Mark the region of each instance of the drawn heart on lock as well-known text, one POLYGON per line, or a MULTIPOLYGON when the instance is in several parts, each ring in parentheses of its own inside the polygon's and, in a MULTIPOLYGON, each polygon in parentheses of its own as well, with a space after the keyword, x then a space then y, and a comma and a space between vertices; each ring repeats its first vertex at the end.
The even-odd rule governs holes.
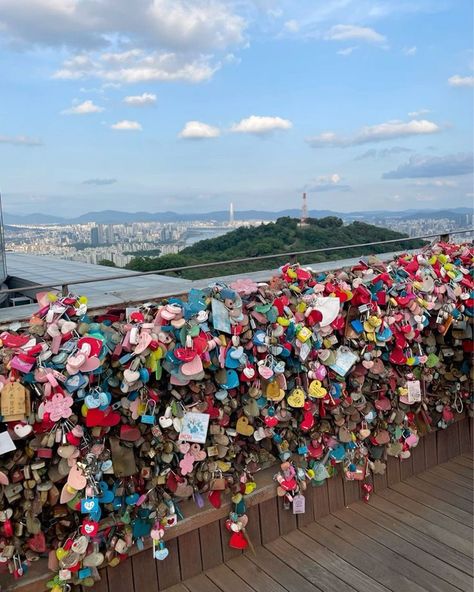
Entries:
POLYGON ((72 551, 81 555, 86 552, 89 542, 88 538, 84 535, 83 535, 74 540, 74 541, 71 546, 71 551, 72 551))
POLYGON ((33 428, 31 425, 27 424, 23 424, 19 423, 14 426, 13 430, 18 439, 26 438, 29 434, 31 434, 33 430, 33 428))
POLYGON ((273 416, 267 415, 264 420, 265 425, 270 428, 276 427, 278 425, 279 421, 277 417, 275 416, 273 416))
POLYGON ((251 436, 254 432, 254 428, 249 423, 249 419, 245 416, 241 416, 238 420, 236 424, 236 432, 244 436, 251 436))
POLYGON ((88 513, 95 508, 96 504, 94 500, 87 500, 87 499, 83 501, 83 508, 87 511, 83 513, 88 513))
POLYGON ((233 532, 231 536, 229 541, 229 545, 231 548, 243 550, 247 548, 248 548, 248 541, 247 541, 243 532, 233 532))
POLYGON ((67 481, 67 485, 68 485, 76 490, 81 490, 85 488, 87 484, 87 479, 84 475, 80 468, 76 464, 70 469, 67 481))
POLYGON ((248 366, 246 367, 245 367, 242 373, 243 373, 245 377, 249 380, 252 380, 255 376, 255 370, 253 367, 249 366, 248 366))
POLYGON ((290 394, 287 399, 288 403, 291 407, 298 408, 303 408, 305 401, 305 394, 303 390, 299 388, 295 388, 290 394))
POLYGON ((93 537, 97 534, 99 525, 99 523, 91 520, 87 520, 82 523, 82 524, 80 529, 82 534, 87 535, 85 536, 93 537))

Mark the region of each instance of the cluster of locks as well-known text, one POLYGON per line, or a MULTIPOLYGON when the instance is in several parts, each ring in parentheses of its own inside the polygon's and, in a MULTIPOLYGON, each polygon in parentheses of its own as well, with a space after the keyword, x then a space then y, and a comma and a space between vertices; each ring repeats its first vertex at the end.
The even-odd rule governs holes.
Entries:
POLYGON ((370 474, 384 472, 387 454, 404 460, 425 431, 450 425, 455 413, 470 405, 472 330, 474 310, 473 247, 440 242, 416 254, 404 254, 387 264, 370 257, 349 270, 316 274, 297 265, 287 265, 267 284, 242 279, 230 285, 215 284, 205 290, 191 290, 187 297, 91 315, 83 298, 39 294, 40 308, 25 327, 16 323, 0 334, 0 397, 3 431, 0 436, 0 568, 19 578, 38 557, 47 556, 54 575, 48 586, 57 592, 67 589, 70 582, 91 585, 98 579, 98 566, 119 564, 134 545, 143 549, 145 537, 152 537, 154 558, 163 560, 168 553, 163 534, 183 517, 179 501, 191 497, 200 508, 207 501, 218 508, 228 494, 233 503, 227 526, 230 546, 243 549, 250 544, 246 531, 246 497, 256 488, 255 473, 277 462, 276 489, 290 512, 304 512, 306 487, 320 485, 339 470, 347 480, 360 480, 367 499, 371 489, 370 474))

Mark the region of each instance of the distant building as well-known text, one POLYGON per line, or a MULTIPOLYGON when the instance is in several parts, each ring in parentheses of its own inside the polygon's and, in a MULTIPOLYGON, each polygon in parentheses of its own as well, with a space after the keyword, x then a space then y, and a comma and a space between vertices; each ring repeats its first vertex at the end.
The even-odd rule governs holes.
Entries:
POLYGON ((230 203, 229 216, 229 225, 232 226, 234 225, 234 207, 233 202, 230 203))
POLYGON ((99 244, 99 230, 97 226, 95 226, 91 228, 91 243, 92 247, 97 247, 99 244))
POLYGON ((105 235, 106 243, 109 244, 113 244, 114 242, 114 225, 110 224, 106 226, 105 231, 105 235))

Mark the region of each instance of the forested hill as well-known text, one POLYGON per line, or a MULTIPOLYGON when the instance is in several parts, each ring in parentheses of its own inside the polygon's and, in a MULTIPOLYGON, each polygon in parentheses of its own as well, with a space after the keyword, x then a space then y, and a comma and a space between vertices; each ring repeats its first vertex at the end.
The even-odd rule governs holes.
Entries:
MULTIPOLYGON (((242 227, 216 238, 201 241, 185 249, 178 254, 159 257, 136 257, 128 264, 127 268, 139 271, 161 270, 200 263, 211 262, 258 256, 284 252, 290 254, 296 251, 380 241, 405 237, 406 235, 387 229, 359 222, 344 226, 341 219, 334 217, 308 220, 308 226, 299 227, 297 218, 280 218, 275 222, 253 227, 242 227)), ((401 251, 423 245, 420 240, 357 249, 351 248, 330 252, 310 254, 298 257, 299 263, 312 263, 391 251, 401 251)), ((194 279, 274 268, 286 263, 288 256, 273 259, 186 271, 175 274, 190 279, 194 279)))

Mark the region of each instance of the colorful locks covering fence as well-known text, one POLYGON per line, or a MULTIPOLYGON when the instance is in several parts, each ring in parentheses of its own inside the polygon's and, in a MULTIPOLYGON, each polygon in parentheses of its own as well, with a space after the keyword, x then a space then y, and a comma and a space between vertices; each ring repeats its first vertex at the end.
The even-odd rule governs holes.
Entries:
POLYGON ((145 539, 151 536, 153 557, 160 560, 169 555, 163 534, 183 518, 179 501, 192 497, 199 508, 208 500, 215 508, 230 497, 233 508, 226 523, 230 546, 244 549, 250 544, 246 531, 246 495, 254 491, 256 471, 275 464, 275 487, 290 512, 305 512, 305 491, 341 471, 346 479, 360 481, 366 500, 371 492, 371 474, 384 472, 387 455, 405 459, 425 431, 449 426, 457 412, 470 408, 472 336, 474 306, 473 247, 440 242, 416 254, 403 254, 386 265, 371 256, 349 270, 318 274, 297 265, 286 265, 266 284, 243 279, 229 285, 215 284, 204 290, 192 289, 186 297, 93 315, 84 299, 41 293, 39 310, 24 327, 15 323, 1 334, 0 399, 3 430, 0 434, 0 567, 19 578, 38 557, 47 556, 54 575, 48 585, 56 592, 66 589, 69 582, 91 585, 99 578, 98 566, 119 564, 134 545, 143 549, 145 539))

